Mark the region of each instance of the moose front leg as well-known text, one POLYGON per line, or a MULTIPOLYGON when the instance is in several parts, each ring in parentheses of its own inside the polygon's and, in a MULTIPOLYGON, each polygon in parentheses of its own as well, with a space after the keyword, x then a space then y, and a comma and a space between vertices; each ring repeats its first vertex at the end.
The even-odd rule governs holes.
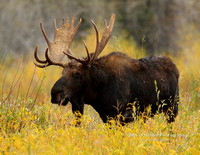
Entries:
POLYGON ((84 104, 80 102, 79 103, 75 102, 76 103, 72 103, 72 112, 74 113, 76 120, 76 124, 74 125, 79 126, 80 126, 81 122, 81 118, 83 114, 84 108, 84 104))

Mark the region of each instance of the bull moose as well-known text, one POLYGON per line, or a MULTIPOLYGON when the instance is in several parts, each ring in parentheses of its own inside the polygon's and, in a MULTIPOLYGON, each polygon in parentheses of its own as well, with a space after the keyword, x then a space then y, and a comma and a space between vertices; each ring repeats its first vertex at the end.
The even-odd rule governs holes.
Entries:
POLYGON ((39 59, 37 55, 37 45, 35 49, 34 56, 36 61, 35 65, 42 68, 52 65, 63 67, 62 75, 60 79, 56 82, 51 90, 51 103, 66 106, 70 101, 72 105, 72 110, 76 117, 79 118, 83 115, 84 109, 84 104, 90 105, 97 111, 104 123, 108 122, 111 119, 119 119, 120 123, 124 124, 129 122, 134 121, 135 116, 143 116, 143 114, 147 114, 147 107, 151 107, 150 117, 157 113, 164 112, 169 123, 174 121, 178 113, 178 109, 179 91, 178 86, 179 72, 176 66, 171 59, 165 56, 151 56, 139 59, 134 59, 121 52, 113 52, 105 56, 98 57, 106 45, 111 35, 115 19, 115 14, 112 14, 108 26, 105 19, 105 28, 101 39, 99 42, 99 33, 96 24, 92 21, 91 21, 96 33, 96 48, 94 53, 89 53, 86 43, 83 41, 87 56, 84 58, 78 58, 71 52, 70 47, 79 27, 81 23, 81 18, 75 27, 74 25, 75 15, 70 23, 68 17, 66 23, 63 17, 63 23, 61 27, 57 29, 56 22, 54 19, 55 31, 54 41, 50 42, 40 22, 41 29, 48 46, 45 53, 46 60, 39 59), (65 54, 68 58, 70 62, 64 63, 63 61, 65 54), (135 107, 133 110, 133 103, 135 107))

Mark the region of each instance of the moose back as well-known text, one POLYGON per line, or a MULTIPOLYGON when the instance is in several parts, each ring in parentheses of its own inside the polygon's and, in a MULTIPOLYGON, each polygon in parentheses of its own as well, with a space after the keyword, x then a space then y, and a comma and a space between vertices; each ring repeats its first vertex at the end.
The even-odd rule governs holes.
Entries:
POLYGON ((94 53, 90 54, 86 44, 84 41, 84 46, 88 57, 82 59, 74 56, 70 49, 71 44, 78 29, 81 23, 81 18, 78 23, 74 28, 75 16, 70 24, 68 19, 65 23, 63 18, 63 25, 58 29, 56 25, 56 20, 54 20, 55 28, 55 34, 54 41, 50 42, 41 24, 40 23, 41 29, 48 46, 45 53, 46 60, 40 60, 37 55, 37 45, 35 49, 34 56, 37 62, 35 65, 42 68, 52 65, 56 65, 63 68, 62 76, 54 85, 51 91, 51 103, 65 106, 70 101, 72 105, 72 110, 76 117, 80 118, 84 111, 84 104, 90 105, 97 111, 101 118, 105 123, 112 119, 119 119, 122 124, 134 121, 135 116, 152 116, 158 112, 164 112, 169 123, 174 121, 178 113, 178 107, 179 93, 178 86, 179 72, 177 68, 170 58, 163 56, 154 56, 138 59, 133 59, 123 53, 117 52, 113 52, 105 56, 98 58, 99 54, 102 52, 110 37, 114 25, 115 15, 111 15, 109 26, 105 20, 105 28, 101 39, 99 42, 99 34, 96 24, 92 21, 96 34, 96 48, 94 53), (64 64, 63 60, 64 56, 68 56, 69 62, 64 64), (151 114, 147 113, 147 107, 151 106, 151 114), (133 109, 133 103, 135 107, 135 112, 133 109))

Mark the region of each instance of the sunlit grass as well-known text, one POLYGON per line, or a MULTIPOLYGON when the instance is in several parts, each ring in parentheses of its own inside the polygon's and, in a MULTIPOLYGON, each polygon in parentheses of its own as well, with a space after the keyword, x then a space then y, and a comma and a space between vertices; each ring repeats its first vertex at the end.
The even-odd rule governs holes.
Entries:
MULTIPOLYGON (((124 127, 112 125, 111 127, 103 123, 98 115, 90 106, 86 106, 81 126, 75 128, 75 119, 71 111, 71 105, 69 104, 65 107, 59 107, 50 103, 50 90, 54 83, 61 75, 61 68, 57 67, 51 67, 44 69, 39 69, 34 67, 32 52, 28 60, 24 58, 19 59, 7 58, 0 65, 0 153, 5 154, 67 154, 136 154, 175 154, 179 153, 190 154, 200 154, 200 119, 199 115, 200 111, 200 54, 200 46, 198 40, 191 47, 191 53, 181 52, 181 55, 174 57, 170 55, 180 70, 180 96, 179 113, 175 123, 168 125, 163 114, 156 116, 145 123, 141 120, 128 124, 124 127)), ((112 51, 123 51, 130 56, 134 58, 140 58, 145 56, 145 50, 137 48, 133 39, 127 40, 125 34, 120 37, 113 36, 102 55, 108 54, 112 51)), ((95 37, 93 34, 85 39, 91 53, 95 48, 95 37)), ((82 43, 76 43, 79 45, 71 49, 79 56, 85 56, 82 43)))

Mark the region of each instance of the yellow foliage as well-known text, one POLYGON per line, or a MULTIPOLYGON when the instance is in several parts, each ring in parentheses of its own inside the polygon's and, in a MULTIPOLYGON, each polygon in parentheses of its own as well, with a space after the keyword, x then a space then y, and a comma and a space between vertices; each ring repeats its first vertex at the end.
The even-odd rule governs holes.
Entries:
MULTIPOLYGON (((200 119, 199 115, 200 87, 199 85, 200 81, 200 40, 196 40, 193 44, 187 46, 190 50, 183 51, 175 57, 171 56, 174 61, 177 65, 180 71, 180 96, 179 113, 175 123, 168 125, 163 114, 157 115, 152 119, 149 119, 145 124, 142 120, 138 120, 123 127, 114 125, 110 126, 102 123, 97 113, 89 106, 85 106, 85 113, 80 127, 75 127, 75 119, 72 113, 70 104, 65 107, 59 107, 50 103, 50 89, 55 82, 61 75, 61 68, 53 67, 42 69, 35 68, 33 64, 33 58, 32 53, 28 61, 24 58, 17 60, 13 58, 7 58, 5 62, 0 69, 0 85, 1 89, 0 94, 0 152, 3 154, 166 154, 200 154, 200 138, 199 125, 200 119)), ((101 55, 105 55, 113 51, 120 51, 125 53, 132 57, 137 59, 145 56, 145 51, 137 48, 133 39, 125 39, 127 33, 123 32, 120 38, 113 36, 108 45, 101 55)), ((85 40, 91 52, 95 50, 95 37, 92 32, 85 40)), ((85 56, 85 54, 82 43, 77 42, 78 46, 73 47, 73 51, 77 51, 76 56, 85 56)))

